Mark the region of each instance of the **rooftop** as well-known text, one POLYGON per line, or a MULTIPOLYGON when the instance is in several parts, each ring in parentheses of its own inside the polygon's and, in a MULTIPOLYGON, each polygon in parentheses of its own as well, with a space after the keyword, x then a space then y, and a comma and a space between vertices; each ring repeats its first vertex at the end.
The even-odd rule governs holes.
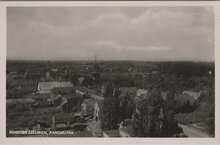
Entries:
POLYGON ((191 105, 196 101, 193 96, 189 96, 188 94, 180 94, 175 96, 175 100, 177 100, 183 103, 189 101, 191 105))
POLYGON ((49 90, 54 88, 57 87, 73 87, 73 84, 70 82, 58 82, 52 81, 54 82, 39 82, 38 85, 38 89, 40 90, 44 90, 47 89, 45 90, 49 89, 49 90))
POLYGON ((142 96, 146 96, 148 91, 143 89, 138 89, 136 95, 136 96, 141 97, 142 96))
POLYGON ((185 91, 181 94, 186 94, 190 96, 194 97, 195 100, 197 100, 201 94, 201 92, 197 92, 189 91, 185 91))

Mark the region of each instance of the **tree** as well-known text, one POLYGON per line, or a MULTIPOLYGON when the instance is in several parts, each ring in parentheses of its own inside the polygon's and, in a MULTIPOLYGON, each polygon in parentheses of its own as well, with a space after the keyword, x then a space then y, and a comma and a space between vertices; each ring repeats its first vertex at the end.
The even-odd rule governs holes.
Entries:
POLYGON ((134 122, 133 127, 134 133, 133 131, 133 136, 144 137, 153 137, 160 136, 161 129, 161 125, 160 114, 162 106, 162 98, 160 93, 157 89, 156 89, 149 90, 149 91, 146 99, 141 100, 137 106, 136 110, 134 114, 134 122))
POLYGON ((106 92, 105 90, 104 97, 103 108, 101 120, 101 126, 102 130, 107 130, 116 129, 118 127, 118 123, 120 116, 119 103, 120 105, 119 98, 119 93, 118 89, 115 88, 114 90, 113 85, 112 86, 111 84, 106 87, 106 92))
POLYGON ((176 134, 178 134, 182 132, 182 129, 179 127, 178 126, 177 122, 174 118, 175 114, 175 112, 171 110, 165 110, 164 113, 163 122, 162 120, 163 124, 162 127, 161 136, 166 137, 171 137, 176 134))
POLYGON ((135 107, 134 101, 131 96, 127 93, 126 96, 121 98, 120 101, 120 113, 121 111, 120 116, 121 120, 127 119, 132 117, 135 107))

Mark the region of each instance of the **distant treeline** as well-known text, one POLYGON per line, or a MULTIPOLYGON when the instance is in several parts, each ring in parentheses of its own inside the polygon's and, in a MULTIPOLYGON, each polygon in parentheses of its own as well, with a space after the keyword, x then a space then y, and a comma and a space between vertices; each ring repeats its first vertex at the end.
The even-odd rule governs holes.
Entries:
MULTIPOLYGON (((214 77, 215 67, 215 63, 213 62, 204 62, 184 61, 160 61, 162 62, 156 61, 105 61, 99 61, 97 62, 99 65, 116 66, 120 66, 143 67, 147 67, 149 71, 157 70, 165 74, 173 74, 189 76, 210 76, 209 72, 211 72, 211 76, 214 77)), ((63 67, 70 68, 74 66, 81 65, 90 65, 94 64, 94 60, 88 61, 17 61, 7 60, 7 70, 11 70, 17 71, 21 70, 24 71, 29 68, 29 66, 33 65, 36 67, 41 67, 49 69, 52 67, 62 66, 63 67)))
POLYGON ((160 72, 165 73, 181 75, 190 76, 207 76, 212 75, 210 76, 214 77, 215 71, 215 63, 213 62, 157 62, 158 66, 160 72), (208 73, 211 72, 211 74, 208 73))

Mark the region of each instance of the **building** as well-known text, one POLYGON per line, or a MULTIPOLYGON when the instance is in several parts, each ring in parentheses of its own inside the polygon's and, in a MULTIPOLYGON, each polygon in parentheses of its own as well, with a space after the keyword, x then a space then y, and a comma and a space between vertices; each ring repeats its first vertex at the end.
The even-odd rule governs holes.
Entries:
POLYGON ((66 95, 62 95, 63 100, 61 104, 61 106, 63 110, 63 112, 67 113, 74 112, 79 112, 81 111, 82 101, 83 103, 83 98, 78 96, 75 94, 70 94, 66 95))
POLYGON ((56 95, 58 96, 55 96, 51 98, 48 99, 48 101, 51 101, 54 107, 55 106, 59 106, 61 104, 62 100, 62 99, 61 95, 56 95))
POLYGON ((185 94, 191 96, 196 100, 199 98, 202 93, 200 92, 202 91, 198 92, 189 91, 185 91, 181 94, 185 94))
POLYGON ((34 109, 35 108, 46 108, 53 107, 53 102, 49 100, 45 100, 43 101, 37 101, 32 105, 34 109))
MULTIPOLYGON (((78 114, 70 113, 57 113, 59 114, 54 114, 51 119, 52 119, 51 122, 52 122, 51 124, 51 128, 54 129, 61 129, 61 130, 63 129, 64 130, 68 128, 69 127, 74 127, 75 123, 80 123, 84 123, 84 118, 80 117, 78 114)), ((85 124, 81 124, 83 125, 85 124)))
POLYGON ((100 121, 101 120, 101 116, 103 105, 104 100, 96 100, 96 103, 94 105, 94 120, 96 121, 100 121))
POLYGON ((175 100, 176 100, 182 103, 183 104, 187 102, 188 100, 190 104, 190 105, 194 105, 192 104, 196 101, 193 96, 191 96, 187 94, 180 94, 175 96, 175 100))
POLYGON ((59 95, 70 94, 75 93, 75 88, 73 87, 56 87, 52 89, 51 92, 53 95, 59 95))
POLYGON ((138 89, 134 99, 135 104, 136 104, 141 100, 147 97, 147 92, 149 91, 142 89, 138 89))
POLYGON ((73 84, 70 82, 58 82, 52 81, 54 82, 39 82, 38 85, 38 93, 40 94, 44 94, 51 93, 51 90, 54 88, 60 87, 58 88, 63 87, 73 87, 73 84))
POLYGON ((138 89, 136 95, 137 97, 142 98, 146 98, 147 96, 147 92, 149 91, 142 89, 138 89))
POLYGON ((48 114, 49 116, 49 114, 62 113, 62 111, 61 107, 57 106, 59 107, 55 107, 43 108, 39 108, 35 111, 38 113, 44 114, 48 114))

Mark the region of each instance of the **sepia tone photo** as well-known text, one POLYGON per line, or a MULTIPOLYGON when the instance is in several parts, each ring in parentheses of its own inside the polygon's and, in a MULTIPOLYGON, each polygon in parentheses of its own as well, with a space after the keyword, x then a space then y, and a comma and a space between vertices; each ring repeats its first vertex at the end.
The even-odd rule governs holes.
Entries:
POLYGON ((35 7, 7 7, 6 16, 7 23, 6 72, 6 138, 25 137, 110 137, 118 138, 122 137, 167 138, 215 138, 215 28, 215 15, 213 6, 96 6, 90 7, 84 6, 56 7, 35 7))

